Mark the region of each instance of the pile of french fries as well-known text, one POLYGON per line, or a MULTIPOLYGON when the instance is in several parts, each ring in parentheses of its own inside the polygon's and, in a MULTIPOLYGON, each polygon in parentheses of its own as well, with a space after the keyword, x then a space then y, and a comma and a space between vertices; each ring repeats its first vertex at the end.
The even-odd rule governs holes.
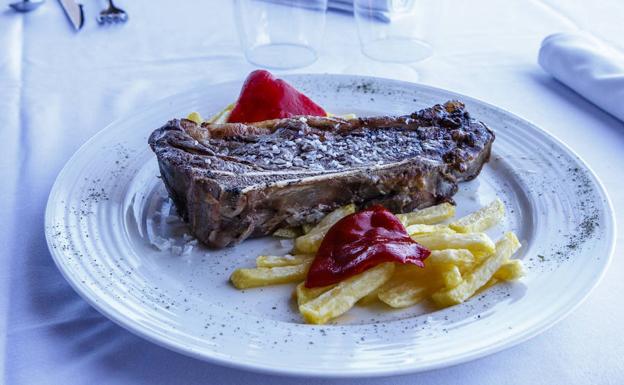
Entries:
MULTIPOLYGON (((365 305, 380 301, 392 308, 405 308, 430 298, 437 306, 444 307, 464 302, 476 293, 501 281, 512 281, 524 275, 522 261, 510 258, 521 246, 516 236, 510 231, 495 243, 484 231, 499 223, 505 214, 504 205, 498 198, 486 206, 464 217, 454 220, 455 206, 445 203, 409 213, 397 215, 413 239, 431 250, 431 255, 426 259, 424 268, 409 264, 383 263, 334 285, 315 288, 306 288, 303 282, 323 238, 329 229, 342 218, 356 211, 355 205, 344 206, 326 215, 316 226, 303 229, 304 234, 295 238, 295 247, 291 255, 281 256, 257 256, 255 268, 243 268, 235 270, 231 276, 231 281, 237 289, 298 282, 293 294, 301 314, 307 323, 323 324, 345 313, 356 304, 365 305)), ((292 236, 296 233, 291 229, 280 230, 280 236, 292 236)))

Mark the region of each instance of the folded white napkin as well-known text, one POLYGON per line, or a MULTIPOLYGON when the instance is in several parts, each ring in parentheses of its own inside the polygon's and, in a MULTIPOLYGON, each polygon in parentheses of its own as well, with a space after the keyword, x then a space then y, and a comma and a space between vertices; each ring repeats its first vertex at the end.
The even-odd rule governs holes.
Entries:
POLYGON ((538 60, 543 69, 587 99, 624 122, 624 54, 590 35, 577 33, 560 33, 546 37, 542 43, 538 60))

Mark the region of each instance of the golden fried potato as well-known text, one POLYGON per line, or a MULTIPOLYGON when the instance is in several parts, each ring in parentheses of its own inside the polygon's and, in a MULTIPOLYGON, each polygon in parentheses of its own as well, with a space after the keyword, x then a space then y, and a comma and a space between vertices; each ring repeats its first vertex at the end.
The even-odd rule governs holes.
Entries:
POLYGON ((447 219, 452 218, 455 214, 455 206, 445 202, 444 203, 426 208, 412 212, 403 214, 396 215, 405 227, 416 224, 434 224, 439 223, 447 219))
POLYGON ((394 308, 402 308, 412 306, 427 298, 432 289, 427 284, 416 280, 402 279, 393 280, 392 284, 388 283, 378 290, 378 297, 381 301, 394 308))
POLYGON ((432 250, 430 256, 426 259, 425 263, 435 265, 455 265, 462 269, 470 268, 475 262, 475 257, 468 249, 444 249, 442 250, 432 250))
POLYGON ((327 231, 337 222, 344 217, 355 212, 355 205, 351 204, 337 209, 328 214, 313 228, 306 234, 295 239, 295 248, 299 253, 308 254, 314 254, 318 249, 327 231))
POLYGON ((230 277, 231 281, 236 288, 241 289, 296 282, 305 279, 310 265, 310 263, 302 263, 300 264, 291 266, 275 267, 243 268, 235 270, 230 277))
POLYGON ((388 288, 392 286, 397 282, 405 280, 414 281, 429 287, 442 287, 442 283, 440 270, 436 265, 425 262, 425 268, 410 264, 402 264, 396 263, 395 272, 393 276, 380 290, 388 288))
POLYGON ((226 123, 232 110, 234 109, 235 103, 231 103, 218 113, 216 114, 208 120, 208 123, 214 123, 218 124, 222 123, 226 123))
POLYGON ((449 265, 441 270, 442 279, 446 288, 453 288, 459 285, 462 281, 462 275, 457 265, 449 265))
POLYGON ((435 224, 431 225, 425 224, 413 224, 406 227, 407 232, 410 236, 413 235, 428 233, 446 232, 447 233, 454 233, 456 232, 447 225, 443 224, 435 224))
POLYGON ((311 263, 314 258, 314 255, 307 255, 303 254, 297 255, 292 255, 288 254, 283 256, 261 255, 256 258, 256 267, 274 267, 289 266, 296 265, 304 263, 311 263))
POLYGON ((280 228, 276 230, 273 234, 273 236, 283 238, 289 239, 293 239, 301 235, 301 232, 299 228, 285 227, 284 228, 280 228))
POLYGON ((190 120, 196 123, 197 124, 201 124, 203 121, 203 119, 199 113, 200 112, 191 112, 187 117, 186 119, 190 120))
POLYGON ((378 290, 378 298, 383 302, 392 307, 397 308, 407 307, 416 304, 428 296, 434 291, 444 286, 439 268, 425 261, 425 268, 410 264, 395 264, 395 271, 390 280, 383 285, 378 290))
POLYGON ((457 232, 464 233, 482 232, 495 225, 505 216, 505 207, 502 201, 497 198, 486 206, 478 210, 451 223, 449 227, 457 232))
POLYGON ((520 278, 525 275, 524 265, 521 260, 515 259, 510 259, 503 264, 494 275, 497 279, 507 281, 515 280, 520 278))
POLYGON ((357 115, 353 113, 349 113, 345 114, 337 115, 330 113, 328 113, 327 116, 329 117, 333 117, 340 118, 346 120, 354 119, 357 118, 357 115))
POLYGON ((429 233, 425 234, 419 234, 411 237, 414 240, 430 250, 457 249, 467 249, 474 253, 484 253, 489 254, 495 251, 495 246, 492 240, 484 233, 429 233))
POLYGON ((298 284, 295 290, 295 296, 297 301, 298 307, 316 298, 322 294, 336 286, 337 285, 330 285, 322 287, 310 288, 305 287, 305 282, 300 282, 302 283, 298 284))
POLYGON ((514 233, 508 232, 503 238, 496 243, 496 251, 484 260, 472 272, 465 274, 463 281, 458 285, 450 289, 443 289, 433 294, 432 298, 439 306, 448 306, 460 303, 472 296, 477 290, 488 282, 509 257, 517 251, 521 245, 514 233))
POLYGON ((330 228, 341 219, 348 215, 355 213, 357 207, 353 204, 350 204, 339 208, 329 213, 324 217, 321 220, 317 225, 310 230, 311 233, 318 232, 326 232, 326 228, 330 228))
POLYGON ((310 232, 311 233, 306 234, 295 239, 295 248, 296 252, 301 253, 313 254, 317 252, 324 237, 327 232, 318 232, 314 233, 310 232))
POLYGON ((375 290, 386 282, 392 276, 395 267, 393 263, 383 263, 362 273, 347 279, 337 284, 335 287, 316 298, 299 306, 299 309, 307 323, 321 324, 325 323, 349 310, 357 301, 375 290))

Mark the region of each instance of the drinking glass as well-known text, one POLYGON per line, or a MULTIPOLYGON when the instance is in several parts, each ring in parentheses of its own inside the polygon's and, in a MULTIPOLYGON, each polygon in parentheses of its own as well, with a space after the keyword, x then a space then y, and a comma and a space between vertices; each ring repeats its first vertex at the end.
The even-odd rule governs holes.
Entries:
POLYGON ((278 69, 291 69, 306 66, 316 61, 323 36, 327 6, 327 0, 235 0, 235 17, 240 40, 246 57, 249 62, 259 66, 278 69))
POLYGON ((414 62, 422 60, 432 54, 432 47, 427 41, 427 32, 434 29, 432 23, 439 22, 428 10, 436 6, 434 1, 430 0, 354 0, 354 10, 362 52, 367 56, 376 60, 391 62, 414 62))

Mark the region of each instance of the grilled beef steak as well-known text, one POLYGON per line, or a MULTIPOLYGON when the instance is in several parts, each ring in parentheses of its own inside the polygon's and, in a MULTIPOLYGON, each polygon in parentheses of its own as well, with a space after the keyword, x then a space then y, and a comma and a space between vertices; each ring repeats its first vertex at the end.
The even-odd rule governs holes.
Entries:
POLYGON ((379 203, 394 212, 405 212, 450 200, 457 190, 457 183, 475 178, 489 157, 494 135, 484 124, 471 118, 462 103, 454 101, 422 110, 406 116, 358 118, 348 120, 324 117, 299 117, 248 124, 235 123, 199 125, 189 120, 173 120, 152 133, 148 142, 157 156, 163 181, 180 214, 187 220, 194 235, 209 246, 224 247, 248 238, 270 234, 279 228, 317 222, 325 213, 351 202, 364 206, 379 203))

